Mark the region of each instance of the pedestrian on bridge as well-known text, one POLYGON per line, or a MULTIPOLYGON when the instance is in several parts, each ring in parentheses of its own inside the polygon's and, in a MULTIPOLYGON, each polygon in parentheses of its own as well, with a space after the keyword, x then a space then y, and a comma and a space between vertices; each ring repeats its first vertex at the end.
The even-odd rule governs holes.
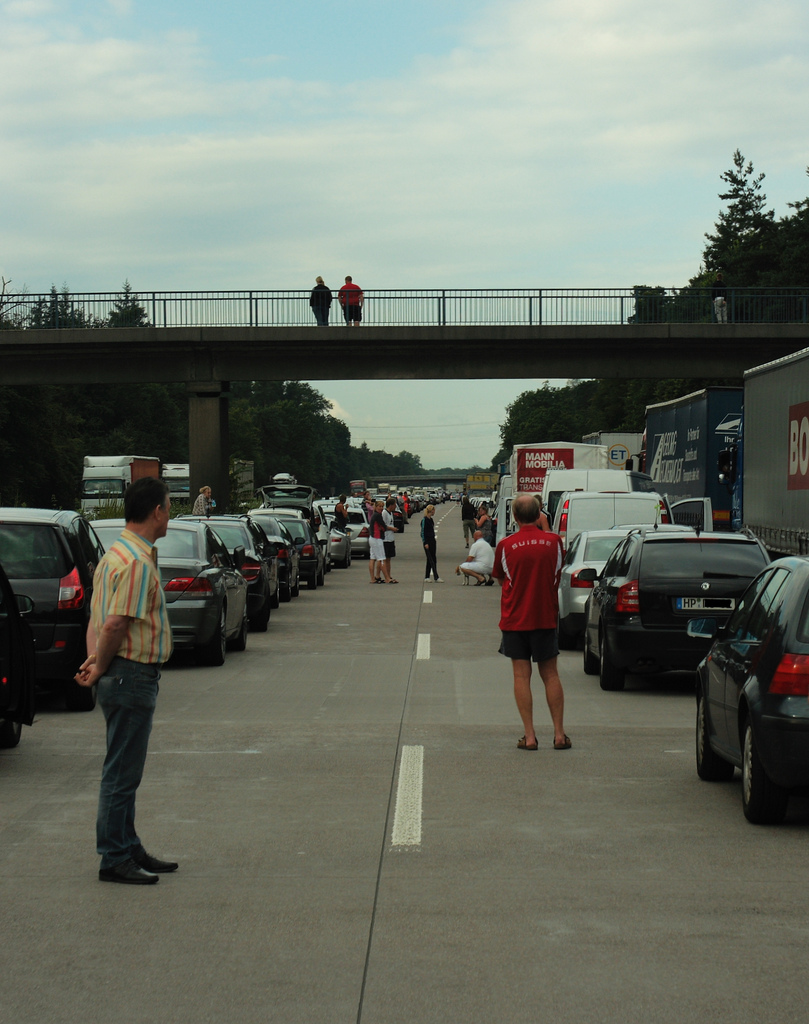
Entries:
POLYGON ((328 327, 330 307, 333 299, 331 290, 326 286, 321 275, 316 278, 316 285, 313 289, 310 295, 310 304, 318 327, 328 327))
POLYGON ((557 626, 558 606, 557 593, 562 563, 562 544, 559 535, 539 530, 536 526, 540 510, 538 501, 531 495, 521 495, 512 502, 512 514, 519 527, 517 532, 509 535, 497 544, 492 575, 501 585, 500 653, 511 659, 515 699, 525 732, 516 745, 520 750, 537 751, 538 743, 533 720, 533 701, 531 687, 532 660, 536 663, 543 683, 554 729, 553 746, 555 750, 569 749, 572 744, 563 726, 564 696, 557 668, 558 646, 557 626))
POLYGON ((725 284, 722 272, 717 272, 715 282, 711 289, 715 321, 718 323, 728 323, 727 310, 727 285, 725 284))
POLYGON ((350 327, 358 325, 362 319, 362 308, 364 304, 364 294, 358 285, 354 284, 351 275, 345 277, 345 283, 338 293, 338 299, 343 309, 346 324, 350 327))

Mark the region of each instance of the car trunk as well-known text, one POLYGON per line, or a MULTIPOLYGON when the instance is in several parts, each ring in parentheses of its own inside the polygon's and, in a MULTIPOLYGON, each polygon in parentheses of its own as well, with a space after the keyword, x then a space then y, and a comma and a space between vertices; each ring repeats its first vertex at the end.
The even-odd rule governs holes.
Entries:
POLYGON ((14 593, 29 597, 34 603, 33 611, 25 617, 34 638, 36 651, 51 650, 54 641, 61 581, 72 571, 73 562, 56 529, 47 524, 15 523, 1 523, 0 528, 0 550, 4 567, 14 593))

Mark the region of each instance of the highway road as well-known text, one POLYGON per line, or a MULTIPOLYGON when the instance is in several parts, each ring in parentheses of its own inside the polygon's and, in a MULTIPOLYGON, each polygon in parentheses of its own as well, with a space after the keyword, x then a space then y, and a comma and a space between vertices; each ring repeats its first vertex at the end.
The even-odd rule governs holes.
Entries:
POLYGON ((712 785, 697 780, 693 751, 694 703, 687 678, 631 679, 624 693, 605 693, 582 672, 580 651, 560 655, 571 751, 555 752, 542 694, 536 694, 539 752, 520 752, 509 663, 497 653, 499 589, 463 587, 451 570, 465 554, 458 508, 447 504, 437 510, 439 564, 445 583, 425 585, 416 523, 398 540, 397 586, 370 586, 365 561, 327 575, 326 586, 274 611, 267 634, 250 634, 246 653, 230 653, 223 668, 198 667, 189 656, 166 666, 138 808, 138 829, 150 853, 181 862, 178 872, 149 887, 101 884, 94 846, 94 817, 104 745, 102 714, 69 714, 47 697, 17 750, 0 751, 0 868, 3 976, 0 1019, 15 1024, 442 1024, 446 1021, 575 1024, 737 1024, 806 1021, 809 801, 794 801, 784 826, 753 827, 743 819, 738 781, 712 785))

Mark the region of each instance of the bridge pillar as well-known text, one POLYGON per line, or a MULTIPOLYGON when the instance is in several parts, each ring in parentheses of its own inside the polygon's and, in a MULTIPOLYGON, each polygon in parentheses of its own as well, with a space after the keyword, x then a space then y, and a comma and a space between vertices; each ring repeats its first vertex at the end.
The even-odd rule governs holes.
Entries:
POLYGON ((187 385, 189 401, 189 439, 190 491, 191 501, 195 500, 200 488, 206 484, 211 487, 217 513, 227 512, 229 508, 230 489, 229 476, 229 424, 228 411, 230 382, 192 382, 187 385))

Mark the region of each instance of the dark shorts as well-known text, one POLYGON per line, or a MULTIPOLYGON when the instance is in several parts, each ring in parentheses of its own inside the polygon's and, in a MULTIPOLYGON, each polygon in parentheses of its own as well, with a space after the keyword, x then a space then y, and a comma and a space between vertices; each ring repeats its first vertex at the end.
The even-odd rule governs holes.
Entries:
POLYGON ((360 322, 362 319, 362 308, 359 306, 346 306, 344 309, 345 318, 347 322, 360 322))
POLYGON ((395 557, 396 553, 395 548, 395 541, 384 541, 385 558, 390 558, 395 557))
POLYGON ((556 658, 559 653, 557 630, 553 629, 540 629, 529 631, 501 631, 502 638, 499 652, 512 660, 523 660, 538 663, 556 658))

